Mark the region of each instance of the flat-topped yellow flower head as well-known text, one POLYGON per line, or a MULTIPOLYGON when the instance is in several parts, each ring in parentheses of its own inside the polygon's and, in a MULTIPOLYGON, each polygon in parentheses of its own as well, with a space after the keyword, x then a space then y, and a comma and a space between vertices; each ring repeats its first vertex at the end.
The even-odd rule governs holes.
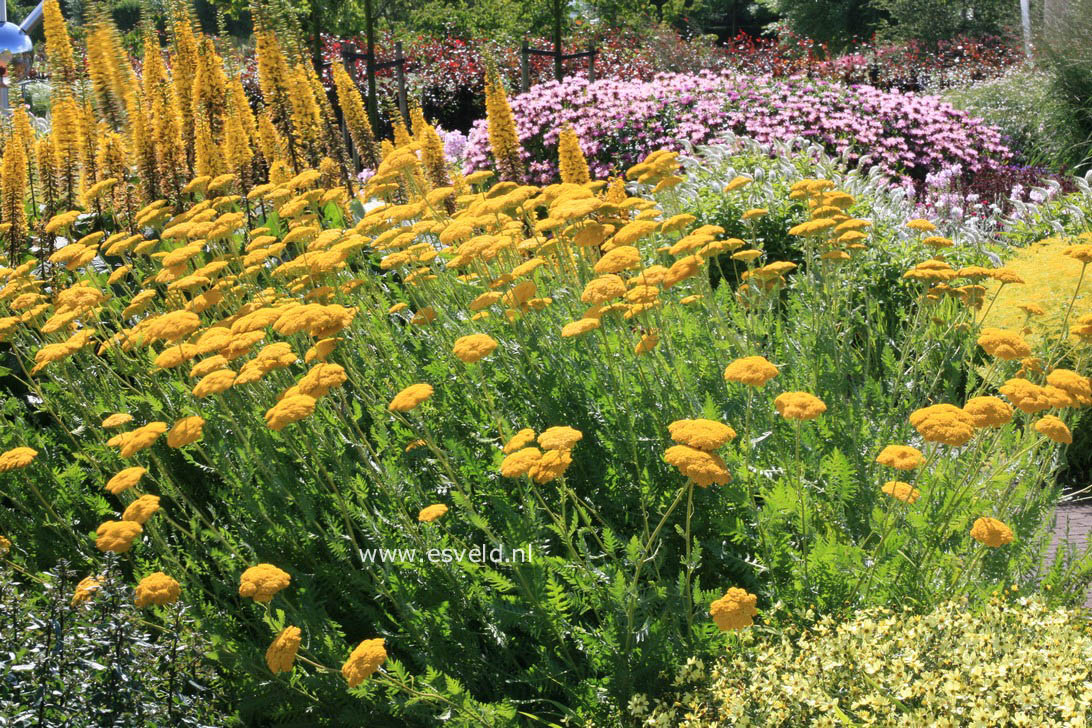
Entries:
POLYGON ((127 521, 133 521, 143 525, 153 514, 159 510, 160 497, 156 495, 147 494, 141 496, 128 505, 123 513, 122 520, 127 521))
POLYGON ((391 401, 388 406, 388 409, 393 412, 404 412, 412 410, 432 396, 434 392, 433 387, 426 383, 418 383, 409 386, 400 391, 391 401))
POLYGON ((129 551, 133 542, 143 531, 141 524, 133 521, 117 521, 109 520, 100 525, 96 532, 96 548, 103 552, 125 553, 129 551))
POLYGON ((77 585, 74 591, 71 601, 72 606, 79 604, 85 603, 91 599, 97 591, 101 588, 100 577, 89 576, 82 579, 77 585))
POLYGON ((275 594, 288 587, 291 578, 288 573, 271 564, 262 563, 245 570, 240 578, 239 595, 243 597, 249 597, 260 603, 269 603, 275 594))
POLYGON ((876 462, 899 470, 912 470, 923 464, 924 457, 921 451, 911 446, 897 445, 887 445, 876 458, 876 462))
POLYGON ((203 428, 205 421, 201 416, 189 416, 178 420, 167 434, 167 445, 172 448, 180 448, 198 441, 202 438, 203 428))
POLYGON ((975 431, 974 418, 962 409, 950 404, 939 404, 915 410, 909 417, 910 422, 926 441, 941 443, 957 447, 964 445, 973 437, 975 431))
POLYGON ((1026 413, 1035 413, 1050 408, 1052 404, 1048 392, 1042 387, 1024 378, 1013 378, 1006 381, 998 390, 1017 408, 1026 413))
POLYGON ((162 572, 154 572, 140 581, 135 591, 135 605, 141 608, 153 605, 162 606, 176 602, 180 596, 180 585, 176 580, 162 572))
POLYGON ((418 517, 419 522, 431 522, 437 520, 448 512, 448 506, 443 504, 432 504, 420 510, 418 517))
POLYGON ((293 666, 301 640, 301 629, 292 625, 283 629, 270 645, 265 656, 267 666, 273 674, 290 671, 293 666))
POLYGON ((583 438, 583 433, 574 428, 566 426, 555 426, 547 429, 538 436, 538 444, 545 450, 571 450, 575 444, 583 438))
POLYGON ((753 624, 753 618, 757 613, 757 596, 737 587, 732 587, 720 598, 711 603, 710 614, 720 630, 725 631, 742 629, 753 624))
POLYGON ((316 404, 316 398, 303 394, 292 394, 285 397, 265 413, 265 420, 268 427, 275 431, 281 431, 289 424, 303 419, 313 414, 316 404))
POLYGON ((134 466, 121 470, 116 474, 106 483, 105 487, 111 494, 116 495, 136 485, 147 472, 146 468, 139 466, 134 466))
POLYGON ((787 419, 802 421, 815 419, 828 409, 822 400, 807 392, 794 391, 783 393, 776 398, 774 403, 777 412, 787 419))
POLYGON ((475 363, 492 353, 498 344, 496 340, 485 334, 472 334, 461 337, 455 341, 453 348, 454 355, 465 363, 475 363))
POLYGON ((1035 430, 1049 439, 1062 444, 1070 444, 1074 441, 1071 432, 1063 420, 1053 415, 1046 415, 1034 424, 1035 430))
POLYGON ((1001 521, 990 517, 981 517, 974 522, 970 534, 975 540, 991 548, 996 548, 1014 541, 1014 535, 1011 529, 1001 521))
POLYGON ((676 445, 665 450, 664 461, 678 468, 682 475, 688 478, 701 487, 707 487, 713 484, 724 485, 731 481, 731 474, 724 460, 714 453, 709 452, 685 445, 676 445))
POLYGON ((385 641, 382 637, 362 641, 352 652, 341 668, 341 672, 347 681, 350 688, 355 687, 376 672, 386 659, 385 641))
POLYGON ((0 454, 0 472, 5 472, 25 467, 31 463, 38 455, 38 451, 28 447, 17 447, 0 454))
POLYGON ((1020 334, 997 328, 989 327, 982 330, 977 342, 988 354, 999 359, 1010 361, 1023 359, 1031 355, 1030 347, 1020 334))
POLYGON ((761 387, 771 379, 777 376, 779 372, 777 368, 762 356, 750 356, 734 360, 725 370, 723 377, 727 380, 745 384, 756 387, 761 387))
POLYGON ((1011 406, 999 398, 991 396, 979 396, 969 400, 963 405, 963 410, 972 417, 973 423, 976 428, 993 427, 999 427, 1011 421, 1013 414, 1013 410, 1011 406))
POLYGON ((671 437, 676 443, 707 451, 715 451, 737 436, 735 430, 729 426, 713 420, 699 419, 678 420, 671 423, 668 427, 671 437))
POLYGON ((882 492, 904 503, 912 504, 920 497, 920 491, 912 486, 908 483, 901 481, 888 481, 881 488, 882 492))

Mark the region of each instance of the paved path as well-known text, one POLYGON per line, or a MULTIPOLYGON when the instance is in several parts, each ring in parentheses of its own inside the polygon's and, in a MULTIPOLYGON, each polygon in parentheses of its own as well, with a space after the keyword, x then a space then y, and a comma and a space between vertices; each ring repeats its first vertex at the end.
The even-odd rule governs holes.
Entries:
MULTIPOLYGON (((1078 551, 1083 551, 1092 532, 1092 504, 1086 500, 1075 504, 1063 504, 1057 508, 1054 535, 1047 553, 1047 564, 1052 563, 1060 540, 1065 537, 1067 524, 1069 531, 1069 540, 1076 545, 1078 551)), ((1085 607, 1092 608, 1092 588, 1086 596, 1085 607)))

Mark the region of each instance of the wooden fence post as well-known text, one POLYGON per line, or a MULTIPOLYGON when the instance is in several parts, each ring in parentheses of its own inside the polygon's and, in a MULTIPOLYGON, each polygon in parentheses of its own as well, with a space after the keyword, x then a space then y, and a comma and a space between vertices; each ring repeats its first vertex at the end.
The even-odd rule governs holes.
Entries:
POLYGON ((529 42, 525 37, 521 43, 520 60, 521 84, 521 92, 525 93, 529 90, 530 86, 529 42))
POLYGON ((395 56, 399 109, 404 119, 408 121, 408 111, 405 72, 405 64, 402 41, 395 42, 395 56))
POLYGON ((378 117, 375 67, 374 27, 373 22, 372 0, 365 0, 365 11, 366 53, 367 99, 367 111, 372 129, 378 131, 378 117))
POLYGON ((561 8, 562 4, 561 0, 554 0, 554 25, 553 30, 555 78, 558 82, 562 81, 564 73, 563 66, 562 44, 561 33, 561 8))
POLYGON ((589 54, 588 78, 589 82, 593 82, 596 80, 595 65, 597 50, 593 42, 589 47, 590 56, 589 54))

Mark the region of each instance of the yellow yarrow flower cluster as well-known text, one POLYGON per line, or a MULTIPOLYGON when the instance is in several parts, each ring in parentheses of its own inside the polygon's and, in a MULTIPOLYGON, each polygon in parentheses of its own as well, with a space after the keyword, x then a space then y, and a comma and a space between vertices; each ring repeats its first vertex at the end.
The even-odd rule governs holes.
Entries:
POLYGON ((135 605, 140 608, 152 605, 162 606, 176 602, 179 598, 181 593, 180 585, 176 580, 162 572, 155 572, 143 578, 136 587, 135 600, 135 605))
POLYGON ((310 416, 314 412, 316 404, 316 398, 304 394, 288 395, 272 407, 265 413, 266 426, 275 431, 281 431, 287 425, 310 416))
POLYGON ((1073 241, 1060 237, 1049 237, 1015 250, 1006 262, 1005 275, 995 272, 985 284, 987 299, 994 300, 985 318, 978 321, 982 326, 1021 332, 1031 343, 1048 342, 1062 334, 1062 323, 1072 301, 1073 309, 1068 322, 1072 343, 1081 344, 1081 332, 1092 335, 1092 328, 1086 331, 1080 321, 1083 316, 1092 321, 1092 300, 1086 295, 1073 296, 1086 264, 1069 253, 1073 241), (1017 288, 1009 283, 1022 283, 1017 288))
POLYGON ((1071 444, 1074 440, 1071 432, 1063 420, 1053 415, 1047 415, 1034 423, 1034 429, 1045 436, 1052 441, 1063 444, 1071 444))
MULTIPOLYGON (((790 186, 790 199, 803 200, 808 208, 810 219, 791 227, 788 234, 805 238, 818 246, 820 259, 828 265, 851 259, 854 253, 866 249, 867 233, 862 232, 871 225, 870 221, 852 217, 848 211, 856 202, 853 196, 844 191, 836 189, 833 181, 822 179, 802 179, 790 186)), ((755 210, 750 212, 752 217, 765 213, 755 210)))
POLYGON ((125 553, 129 551, 134 541, 143 531, 141 524, 134 521, 117 521, 109 520, 100 525, 96 532, 96 548, 103 552, 125 553))
POLYGON ((1010 528, 999 520, 988 517, 980 517, 974 522, 970 534, 975 540, 991 548, 997 548, 1013 541, 1014 535, 1010 528))
POLYGON ((711 420, 703 419, 689 419, 672 422, 668 427, 670 433, 673 440, 680 444, 707 451, 715 451, 737 436, 735 430, 725 424, 711 420))
POLYGON ((204 418, 197 416, 191 416, 177 420, 167 435, 167 443, 169 447, 180 448, 198 441, 202 438, 203 428, 206 422, 204 418))
POLYGON ((909 417, 910 424, 929 442, 935 442, 957 447, 964 445, 972 438, 975 432, 974 418, 962 409, 951 404, 939 404, 915 410, 909 417))
POLYGON ((977 342, 988 354, 1002 360, 1017 360, 1025 358, 1031 355, 1031 348, 1019 334, 1001 329, 991 327, 982 329, 977 342))
POLYGON ((675 445, 667 449, 664 454, 664 461, 677 468, 685 476, 701 487, 707 487, 714 484, 724 485, 731 481, 731 475, 725 462, 720 456, 713 452, 709 452, 685 445, 675 445))
POLYGON ((827 410, 826 404, 820 399, 809 393, 796 391, 783 393, 775 398, 774 405, 779 414, 787 419, 801 421, 815 419, 827 410))
POLYGON ((434 392, 433 387, 426 383, 417 383, 409 386, 400 391, 391 401, 388 406, 388 409, 393 412, 404 412, 412 410, 432 396, 434 392))
POLYGON ((437 520, 448 512, 448 507, 443 504, 432 504, 420 510, 418 517, 419 522, 431 522, 437 520))
POLYGON ((145 494, 136 499, 127 506, 122 516, 122 521, 132 521, 143 525, 153 515, 160 509, 160 497, 155 495, 145 494))
POLYGON ((962 409, 972 418, 972 423, 975 428, 999 427, 1011 422, 1013 415, 1012 407, 999 398, 991 396, 980 396, 972 398, 965 403, 962 409))
POLYGON ((291 671, 301 642, 301 629, 294 626, 288 626, 282 630, 270 645, 265 654, 266 663, 270 671, 274 674, 291 671))
POLYGON ((26 467, 37 457, 38 451, 28 447, 19 447, 0 453, 0 472, 5 472, 26 467))
POLYGON ((341 673, 346 680, 350 688, 354 688, 377 671, 387 657, 384 638, 376 638, 362 641, 351 653, 341 669, 341 673))
POLYGON ((1017 377, 1007 380, 999 389, 1000 393, 1004 395, 1016 408, 1026 413, 1036 413, 1051 407, 1050 393, 1043 387, 1035 384, 1027 379, 1017 377))
POLYGON ((102 577, 95 577, 89 576, 84 578, 77 584, 70 602, 72 606, 89 602, 97 591, 101 588, 101 581, 102 577))
POLYGON ((737 587, 732 587, 720 598, 711 604, 710 613, 719 629, 725 631, 742 629, 753 624, 753 617, 757 615, 757 597, 737 587))
POLYGON ((527 428, 522 429, 505 444, 503 451, 506 455, 500 466, 500 472, 504 477, 515 478, 526 476, 541 484, 549 483, 565 474, 572 461, 571 450, 583 437, 583 433, 574 428, 566 426, 554 426, 547 429, 537 436, 537 441, 542 449, 527 446, 536 439, 534 430, 527 428))
POLYGON ((269 603, 275 594, 288 587, 291 577, 288 573, 271 564, 262 563, 245 570, 240 578, 239 595, 243 597, 249 597, 260 603, 269 603))
POLYGON ((762 356, 752 356, 740 358, 734 361, 724 370, 724 379, 745 384, 755 387, 762 387, 771 379, 778 375, 778 369, 762 356))
POLYGON ((120 471, 109 479, 104 487, 112 494, 116 495, 135 486, 147 472, 146 468, 139 466, 133 466, 120 471))
POLYGON ((924 454, 919 450, 911 446, 895 445, 889 445, 884 447, 877 457, 875 462, 900 470, 912 470, 924 464, 924 454))
POLYGON ((496 340, 485 334, 472 334, 458 338, 455 342, 453 348, 454 355, 466 364, 475 363, 492 353, 497 346, 496 340))
POLYGON ((908 483, 901 481, 887 481, 881 488, 882 492, 896 499, 905 503, 912 504, 920 497, 920 491, 912 486, 908 483))

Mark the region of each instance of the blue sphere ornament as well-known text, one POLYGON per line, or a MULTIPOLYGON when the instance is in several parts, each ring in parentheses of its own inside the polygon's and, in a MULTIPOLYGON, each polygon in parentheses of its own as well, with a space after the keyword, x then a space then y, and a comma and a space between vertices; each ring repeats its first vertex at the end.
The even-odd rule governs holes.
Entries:
POLYGON ((0 83, 7 88, 27 77, 31 69, 33 60, 33 44, 29 36, 16 24, 9 22, 0 23, 0 83))

